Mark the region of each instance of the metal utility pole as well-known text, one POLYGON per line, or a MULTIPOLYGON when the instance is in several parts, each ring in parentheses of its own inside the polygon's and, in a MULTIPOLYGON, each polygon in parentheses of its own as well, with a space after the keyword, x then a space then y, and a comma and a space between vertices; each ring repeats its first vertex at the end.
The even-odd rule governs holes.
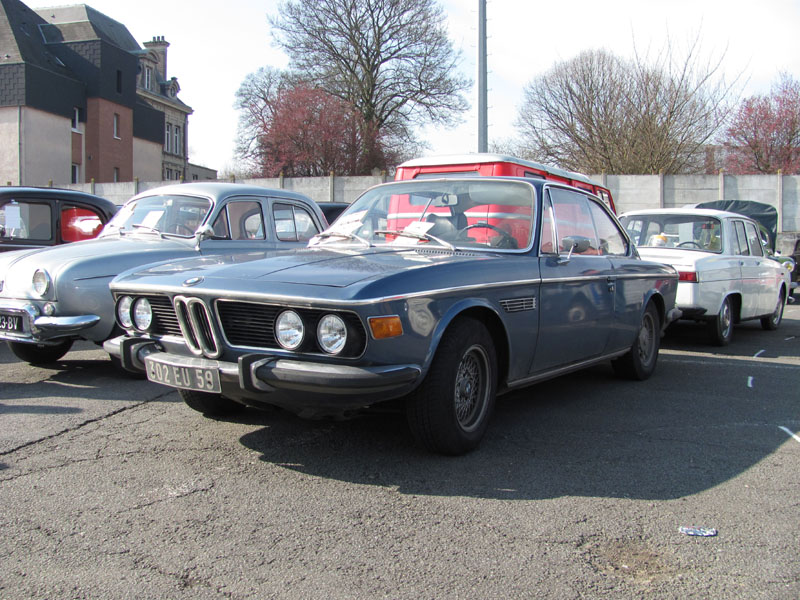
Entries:
POLYGON ((486 0, 479 0, 478 53, 478 152, 488 152, 488 128, 487 105, 487 59, 486 36, 486 0))

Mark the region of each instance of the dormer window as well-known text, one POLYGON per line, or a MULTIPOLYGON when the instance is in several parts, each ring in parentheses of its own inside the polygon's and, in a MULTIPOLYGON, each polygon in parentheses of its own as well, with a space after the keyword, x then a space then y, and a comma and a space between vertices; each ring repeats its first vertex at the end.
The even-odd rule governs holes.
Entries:
POLYGON ((144 88, 148 90, 152 90, 152 81, 153 69, 149 66, 145 66, 144 71, 144 88))

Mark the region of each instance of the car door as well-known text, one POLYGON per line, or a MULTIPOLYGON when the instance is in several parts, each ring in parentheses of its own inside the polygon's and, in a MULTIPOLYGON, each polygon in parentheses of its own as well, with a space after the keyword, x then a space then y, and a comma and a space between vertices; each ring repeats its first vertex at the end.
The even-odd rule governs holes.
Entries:
POLYGON ((756 316, 768 314, 773 312, 777 299, 776 287, 772 285, 774 269, 770 258, 765 255, 759 232, 757 226, 751 221, 744 222, 750 254, 745 258, 747 267, 743 267, 743 279, 746 271, 747 286, 754 298, 755 312, 746 316, 756 316))
POLYGON ((757 258, 751 255, 745 223, 742 219, 736 219, 732 221, 733 227, 733 250, 738 261, 741 280, 740 287, 742 296, 741 305, 741 318, 746 319, 759 313, 759 276, 757 258))
POLYGON ((608 257, 604 255, 594 226, 587 196, 576 191, 554 186, 547 186, 544 193, 540 241, 540 271, 541 275, 539 331, 536 354, 532 364, 531 373, 538 373, 577 363, 603 354, 608 344, 614 317, 614 269, 608 257), (570 248, 571 242, 580 242, 584 247, 570 248))

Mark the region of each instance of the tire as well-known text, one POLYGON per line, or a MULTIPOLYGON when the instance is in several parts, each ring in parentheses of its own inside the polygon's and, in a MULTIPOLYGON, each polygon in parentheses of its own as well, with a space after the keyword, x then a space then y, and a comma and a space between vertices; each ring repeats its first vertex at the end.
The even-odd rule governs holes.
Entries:
POLYGON ((485 434, 494 407, 497 382, 497 365, 495 347, 489 332, 481 322, 471 318, 462 318, 453 322, 444 334, 425 380, 406 400, 407 419, 412 433, 420 445, 432 452, 449 455, 460 455, 476 448, 485 434))
POLYGON ((33 365, 53 363, 63 357, 71 348, 73 344, 73 339, 66 339, 52 345, 17 342, 7 342, 10 349, 15 356, 21 360, 33 365))
POLYGON ((182 399, 190 408, 210 417, 221 417, 239 412, 243 410, 244 406, 219 394, 209 393, 183 389, 179 389, 178 391, 182 399))
POLYGON ((772 315, 766 317, 762 317, 760 321, 763 329, 773 331, 777 329, 781 323, 785 305, 784 291, 781 290, 778 298, 778 302, 772 315))
POLYGON ((732 308, 730 298, 726 297, 723 302, 718 314, 707 322, 708 332, 710 340, 715 346, 725 346, 729 344, 732 338, 734 321, 732 308))
POLYGON ((612 361, 612 367, 617 375, 625 378, 642 381, 648 379, 654 372, 656 367, 660 345, 661 324, 657 308, 650 302, 644 312, 638 333, 630 350, 624 355, 612 361))

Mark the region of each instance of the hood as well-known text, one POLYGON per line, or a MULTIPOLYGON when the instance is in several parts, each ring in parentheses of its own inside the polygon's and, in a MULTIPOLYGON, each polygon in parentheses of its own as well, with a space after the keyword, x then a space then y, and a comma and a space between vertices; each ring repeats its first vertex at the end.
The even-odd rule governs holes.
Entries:
POLYGON ((129 236, 99 238, 51 247, 7 253, 0 258, 0 280, 4 281, 2 295, 6 297, 27 297, 34 272, 38 269, 46 269, 57 288, 60 279, 73 281, 83 279, 110 278, 127 269, 172 257, 178 258, 195 254, 193 240, 184 241, 171 238, 162 238, 147 236, 129 236))
POLYGON ((271 291, 284 290, 299 286, 321 288, 344 288, 377 280, 383 282, 395 275, 437 265, 471 265, 478 259, 494 260, 495 255, 452 252, 423 251, 407 248, 379 247, 381 248, 335 249, 305 248, 293 251, 244 254, 191 259, 151 266, 143 270, 133 270, 121 275, 112 282, 112 289, 180 289, 246 291, 260 290, 271 291))

